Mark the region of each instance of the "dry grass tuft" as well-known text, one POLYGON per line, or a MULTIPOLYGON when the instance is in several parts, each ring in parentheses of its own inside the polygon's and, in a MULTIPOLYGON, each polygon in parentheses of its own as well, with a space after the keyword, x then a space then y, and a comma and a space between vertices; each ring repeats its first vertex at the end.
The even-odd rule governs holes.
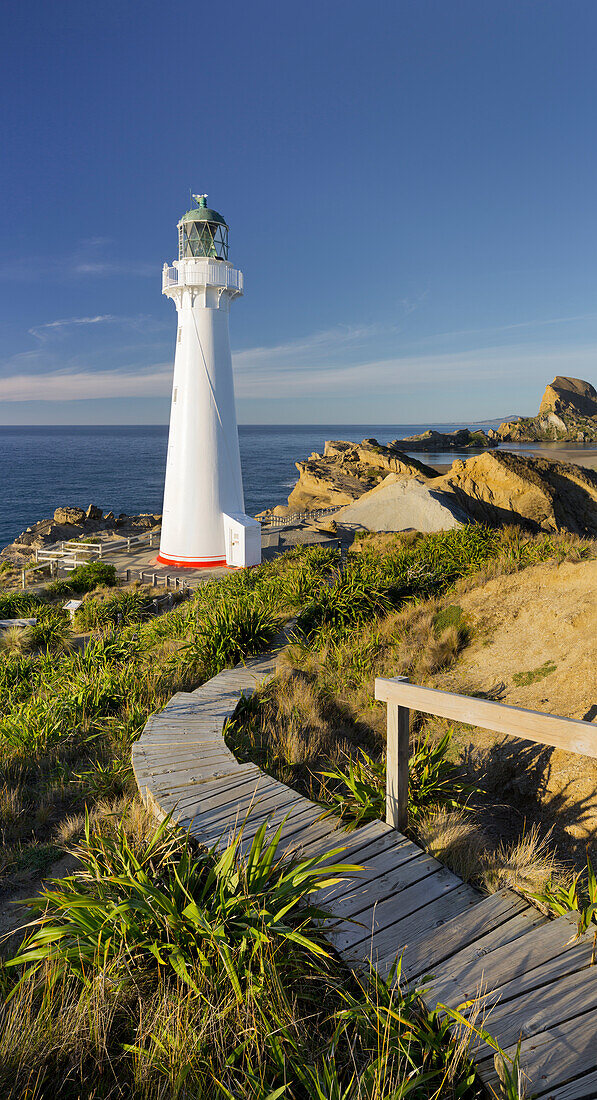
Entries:
POLYGON ((456 626, 450 626, 436 638, 429 636, 426 645, 421 652, 417 662, 419 673, 424 678, 452 664, 458 655, 462 645, 462 631, 456 626))
POLYGON ((496 848, 485 856, 481 883, 490 894, 507 887, 525 894, 533 894, 543 892, 549 881, 565 876, 565 866, 557 860, 549 845, 551 833, 541 837, 537 826, 533 826, 516 841, 508 843, 503 842, 496 848))
POLYGON ((467 882, 480 882, 488 852, 488 839, 471 814, 465 810, 449 811, 439 810, 426 816, 417 824, 417 838, 425 849, 467 882))
MULTIPOLYGON (((141 849, 151 838, 155 832, 156 826, 155 819, 138 798, 119 798, 115 799, 100 799, 89 813, 89 818, 95 832, 105 835, 110 834, 116 835, 118 824, 122 822, 126 836, 134 849, 141 849)), ((62 819, 56 827, 54 834, 59 844, 68 850, 79 841, 83 834, 85 826, 85 813, 76 813, 62 819)))
POLYGON ((25 647, 25 628, 17 626, 13 626, 0 630, 0 648, 4 653, 16 655, 23 654, 25 647))
POLYGON ((71 845, 79 840, 83 834, 85 823, 85 815, 80 813, 70 815, 66 817, 58 823, 55 830, 55 834, 57 841, 61 847, 68 849, 71 845))
POLYGON ((417 824, 417 838, 423 847, 466 881, 473 883, 491 894, 507 887, 526 895, 541 893, 550 880, 565 878, 566 870, 550 847, 550 832, 542 838, 535 825, 516 840, 493 845, 470 811, 460 810, 451 812, 439 810, 425 817, 417 824))
POLYGON ((4 782, 0 787, 0 831, 4 842, 16 839, 23 834, 25 825, 24 816, 27 810, 22 799, 22 792, 20 786, 13 787, 4 782))

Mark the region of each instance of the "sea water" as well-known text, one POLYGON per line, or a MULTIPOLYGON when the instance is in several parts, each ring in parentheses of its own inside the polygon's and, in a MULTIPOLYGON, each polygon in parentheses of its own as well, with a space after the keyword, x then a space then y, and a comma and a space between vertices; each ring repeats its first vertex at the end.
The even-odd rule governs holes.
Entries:
MULTIPOLYGON (((12 541, 24 529, 39 520, 50 517, 59 505, 86 507, 90 502, 117 513, 161 512, 162 504, 168 429, 166 425, 147 426, 70 426, 0 427, 0 548, 12 541)), ((240 426, 239 432, 246 512, 251 515, 276 504, 284 504, 298 476, 294 462, 307 458, 313 451, 322 452, 326 438, 357 441, 374 436, 380 443, 426 430, 429 425, 352 425, 240 426)), ((469 457, 472 451, 431 453, 409 452, 431 465, 469 457)), ((452 431, 461 424, 432 424, 438 431, 452 431)))

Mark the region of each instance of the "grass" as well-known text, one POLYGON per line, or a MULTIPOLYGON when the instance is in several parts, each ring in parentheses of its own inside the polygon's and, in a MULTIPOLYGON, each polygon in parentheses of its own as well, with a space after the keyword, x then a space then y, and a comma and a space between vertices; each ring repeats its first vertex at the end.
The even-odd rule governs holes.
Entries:
MULTIPOLYGON (((432 536, 379 534, 362 535, 339 573, 336 564, 311 595, 292 642, 280 657, 277 679, 255 695, 229 727, 228 740, 242 760, 256 760, 263 769, 317 801, 326 802, 348 822, 383 816, 385 707, 374 702, 374 677, 404 675, 421 684, 455 662, 472 633, 457 596, 495 576, 516 572, 544 561, 585 560, 595 556, 595 543, 566 535, 529 535, 515 528, 498 531, 476 527, 432 536), (371 600, 350 617, 328 615, 329 592, 345 584, 347 575, 356 589, 367 579, 371 600)), ((457 750, 441 743, 446 729, 430 721, 413 731, 422 749, 417 768, 412 760, 410 817, 414 836, 430 835, 426 845, 450 853, 446 860, 464 877, 491 891, 507 884, 530 894, 548 880, 551 857, 538 835, 527 833, 501 848, 487 839, 470 804, 462 822, 458 816, 471 792, 462 776, 468 764, 455 769, 457 750), (425 790, 425 774, 437 751, 446 767, 445 801, 434 785, 425 790), (442 821, 441 832, 455 833, 454 837, 430 837, 442 821)))
POLYGON ((555 671, 557 666, 552 660, 547 660, 543 665, 533 670, 522 673, 517 673, 513 675, 513 681, 518 686, 528 686, 540 681, 555 671))
POLYGON ((466 1052, 475 1032, 468 1020, 454 1028, 455 1016, 424 1010, 416 990, 403 990, 398 962, 385 982, 371 971, 366 982, 353 976, 327 949, 316 924, 320 914, 308 898, 343 872, 326 857, 288 865, 277 857, 277 837, 266 847, 260 830, 244 859, 238 857, 241 836, 222 854, 196 849, 166 821, 157 829, 137 815, 103 819, 95 833, 87 817, 76 874, 49 884, 41 897, 29 904, 39 915, 18 953, 0 973, 6 1003, 0 1011, 0 1086, 5 1097, 94 1096, 194 1097, 305 1098, 383 1098, 411 1096, 418 1100, 474 1100, 479 1090, 466 1052))
MULTIPOLYGON (((51 631, 28 652, 8 647, 0 664, 0 862, 5 890, 26 874, 38 878, 57 854, 77 844, 79 870, 49 888, 20 963, 0 970, 6 1003, 0 1014, 0 1091, 8 1097, 194 1097, 351 1097, 473 1098, 476 1087, 466 1056, 466 1043, 395 983, 363 986, 333 957, 318 953, 318 931, 275 898, 279 882, 294 872, 278 866, 258 899, 248 894, 247 868, 234 863, 225 884, 214 854, 186 847, 177 834, 163 833, 147 857, 154 831, 136 798, 130 763, 131 746, 149 717, 176 692, 191 689, 216 672, 268 645, 281 624, 299 612, 299 621, 278 678, 241 707, 228 733, 239 750, 305 792, 320 795, 329 781, 321 773, 365 752, 377 770, 382 762, 384 714, 371 693, 375 675, 404 674, 422 679, 457 659, 469 626, 456 611, 459 592, 482 578, 547 560, 582 559, 595 551, 587 542, 555 536, 533 537, 474 526, 433 536, 363 536, 345 560, 335 550, 300 548, 263 566, 206 584, 189 600, 160 618, 145 618, 146 592, 131 596, 102 585, 84 599, 93 638, 82 652, 60 647, 51 631), (95 936, 83 930, 85 912, 95 920, 95 936), (285 925, 279 937, 270 921, 285 925)), ((63 597, 48 585, 44 593, 3 593, 5 617, 28 614, 52 622, 52 602, 63 597)), ((495 881, 522 882, 534 854, 530 849, 502 853, 491 872, 495 881)), ((434 843, 425 794, 414 825, 434 843)), ((430 741, 420 761, 423 773, 437 746, 430 741)), ((453 770, 454 763, 448 751, 441 758, 453 770)))

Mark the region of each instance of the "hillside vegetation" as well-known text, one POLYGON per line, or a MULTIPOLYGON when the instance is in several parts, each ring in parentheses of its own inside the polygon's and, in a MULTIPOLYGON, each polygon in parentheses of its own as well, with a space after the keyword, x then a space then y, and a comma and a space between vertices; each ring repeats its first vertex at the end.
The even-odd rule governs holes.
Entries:
MULTIPOLYGON (((178 691, 195 687, 221 669, 268 647, 281 623, 296 616, 296 640, 286 651, 279 678, 239 712, 228 734, 241 751, 343 811, 342 778, 328 779, 321 772, 348 772, 346 753, 357 763, 370 755, 373 794, 383 788, 383 710, 371 700, 374 675, 406 673, 423 682, 447 671, 475 639, 475 615, 464 610, 464 597, 493 579, 521 577, 538 567, 556 570, 595 559, 595 545, 571 536, 534 536, 473 525, 437 535, 364 537, 342 562, 336 550, 297 549, 266 565, 207 584, 190 600, 161 617, 151 617, 147 598, 104 586, 87 594, 85 620, 96 631, 86 648, 73 650, 68 624, 55 603, 64 596, 51 589, 33 598, 42 629, 32 636, 6 638, 0 673, 0 802, 4 888, 9 896, 24 876, 40 876, 64 852, 69 872, 26 908, 37 923, 5 942, 1 979, 6 1003, 0 1015, 0 1089, 5 1097, 270 1098, 472 1098, 479 1090, 466 1056, 467 1037, 450 1030, 452 1020, 424 1013, 416 997, 393 982, 363 987, 325 947, 310 900, 322 878, 318 864, 293 870, 257 841, 248 864, 239 861, 234 845, 222 858, 198 848, 167 822, 157 830, 137 799, 130 768, 130 749, 149 716, 178 691), (99 608, 117 601, 122 607, 106 616, 99 608)), ((437 812, 456 815, 470 799, 470 782, 449 757, 455 743, 433 732, 417 749, 411 829, 437 843, 437 812)), ((371 812, 384 813, 378 795, 371 812)), ((492 889, 486 863, 483 881, 492 889)))

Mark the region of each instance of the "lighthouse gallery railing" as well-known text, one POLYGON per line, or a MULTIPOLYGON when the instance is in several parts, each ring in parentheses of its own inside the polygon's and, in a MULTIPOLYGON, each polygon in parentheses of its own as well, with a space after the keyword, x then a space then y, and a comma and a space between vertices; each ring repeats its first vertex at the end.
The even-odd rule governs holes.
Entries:
POLYGON ((175 286, 203 286, 208 285, 225 287, 243 292, 243 275, 241 271, 218 264, 187 265, 183 268, 163 266, 162 290, 175 286))

